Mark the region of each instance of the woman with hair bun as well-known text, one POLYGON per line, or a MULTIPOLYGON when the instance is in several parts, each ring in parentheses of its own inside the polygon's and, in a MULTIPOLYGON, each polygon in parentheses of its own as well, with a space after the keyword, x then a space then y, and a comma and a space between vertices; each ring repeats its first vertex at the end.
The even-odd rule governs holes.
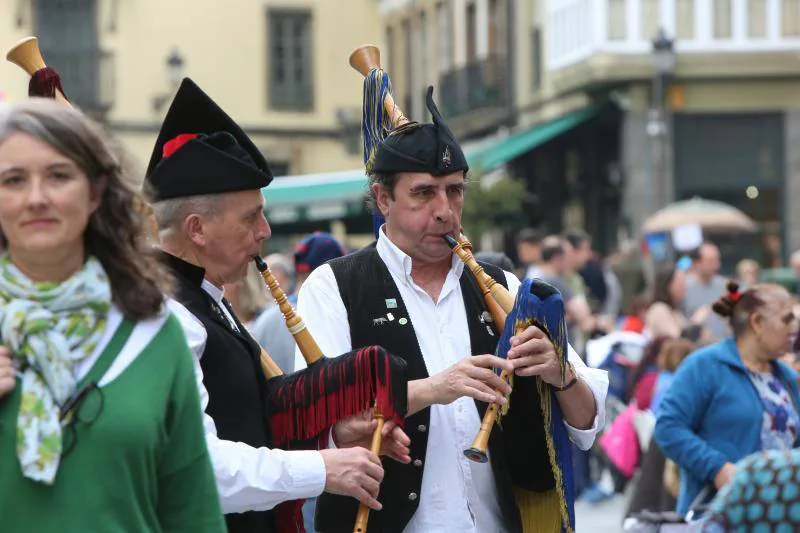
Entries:
POLYGON ((729 320, 733 336, 694 352, 680 366, 661 404, 654 437, 666 455, 682 469, 677 509, 682 515, 704 487, 712 484, 718 490, 730 480, 735 470, 735 463, 746 456, 759 451, 792 449, 797 445, 800 431, 800 399, 795 372, 779 360, 790 348, 797 329, 797 322, 789 293, 783 287, 772 284, 757 284, 740 293, 738 284, 730 282, 726 293, 712 306, 715 312, 729 320))

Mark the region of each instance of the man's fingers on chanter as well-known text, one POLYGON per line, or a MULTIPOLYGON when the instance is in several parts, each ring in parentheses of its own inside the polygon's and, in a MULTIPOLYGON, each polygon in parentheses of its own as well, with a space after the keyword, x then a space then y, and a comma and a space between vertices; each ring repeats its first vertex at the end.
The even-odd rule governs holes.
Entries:
POLYGON ((465 395, 486 403, 489 403, 497 401, 497 395, 491 388, 481 384, 481 388, 469 387, 465 395))
POLYGON ((496 375, 494 371, 488 368, 482 367, 469 367, 466 372, 468 376, 476 380, 483 382, 488 382, 492 380, 492 376, 496 375))
POLYGON ((363 503, 373 510, 378 511, 382 509, 381 503, 374 497, 370 496, 367 492, 362 490, 361 496, 356 498, 362 503, 363 503))
POLYGON ((359 485, 363 489, 369 494, 373 497, 377 498, 380 489, 380 485, 379 481, 368 476, 364 476, 360 481, 359 485))
POLYGON ((371 459, 374 457, 377 463, 371 461, 366 464, 365 474, 370 478, 378 481, 378 482, 382 481, 384 475, 384 471, 381 463, 379 458, 374 453, 373 455, 370 451, 371 459))
POLYGON ((498 365, 502 366, 503 359, 493 355, 485 354, 483 355, 479 355, 466 358, 465 361, 471 362, 473 366, 485 368, 493 368, 498 367, 498 365))

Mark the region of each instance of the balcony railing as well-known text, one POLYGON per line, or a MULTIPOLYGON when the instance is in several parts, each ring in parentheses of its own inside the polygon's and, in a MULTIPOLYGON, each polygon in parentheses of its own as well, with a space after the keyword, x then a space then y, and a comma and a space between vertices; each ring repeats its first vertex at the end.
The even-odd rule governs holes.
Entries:
POLYGON ((87 53, 69 52, 54 49, 43 51, 43 56, 47 58, 48 64, 57 70, 61 77, 65 93, 69 99, 83 110, 97 118, 101 118, 113 105, 115 87, 114 68, 114 54, 97 49, 87 53))
POLYGON ((505 57, 494 56, 471 63, 461 68, 450 71, 442 75, 440 82, 440 94, 448 96, 441 99, 442 112, 449 117, 456 117, 471 111, 486 108, 503 108, 510 104, 510 90, 505 57))
POLYGON ((547 10, 547 68, 552 71, 580 62, 597 53, 624 54, 645 54, 651 52, 651 41, 662 26, 669 37, 674 37, 676 53, 776 52, 800 50, 800 0, 549 0, 547 10))

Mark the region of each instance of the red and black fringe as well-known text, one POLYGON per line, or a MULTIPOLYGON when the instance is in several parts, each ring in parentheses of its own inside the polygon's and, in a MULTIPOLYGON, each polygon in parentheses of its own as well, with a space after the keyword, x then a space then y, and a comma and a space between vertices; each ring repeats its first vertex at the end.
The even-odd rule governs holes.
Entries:
POLYGON ((275 509, 276 525, 278 533, 306 533, 302 512, 302 508, 305 500, 294 500, 281 503, 275 509))
POLYGON ((60 91, 62 95, 65 95, 59 74, 53 69, 48 66, 37 71, 30 77, 28 93, 30 97, 36 97, 55 98, 56 90, 60 91))
POLYGON ((341 420, 376 407, 387 420, 393 419, 401 426, 407 409, 407 374, 405 361, 378 346, 370 346, 333 358, 323 358, 306 369, 287 376, 281 376, 268 381, 268 409, 274 446, 286 447, 293 443, 321 438, 320 434, 341 420))

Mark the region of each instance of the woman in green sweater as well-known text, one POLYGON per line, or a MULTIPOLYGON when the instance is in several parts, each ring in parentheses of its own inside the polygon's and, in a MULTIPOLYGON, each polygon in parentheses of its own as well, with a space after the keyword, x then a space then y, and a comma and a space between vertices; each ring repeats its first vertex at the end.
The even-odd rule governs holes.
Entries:
POLYGON ((0 529, 5 532, 223 532, 224 524, 204 438, 192 359, 181 327, 164 305, 169 279, 143 236, 145 226, 139 197, 129 185, 119 161, 100 129, 78 111, 50 100, 33 99, 0 107, 0 227, 5 251, 0 260, 0 359, 11 364, 16 380, 9 386, 7 378, 0 392, 0 529))

